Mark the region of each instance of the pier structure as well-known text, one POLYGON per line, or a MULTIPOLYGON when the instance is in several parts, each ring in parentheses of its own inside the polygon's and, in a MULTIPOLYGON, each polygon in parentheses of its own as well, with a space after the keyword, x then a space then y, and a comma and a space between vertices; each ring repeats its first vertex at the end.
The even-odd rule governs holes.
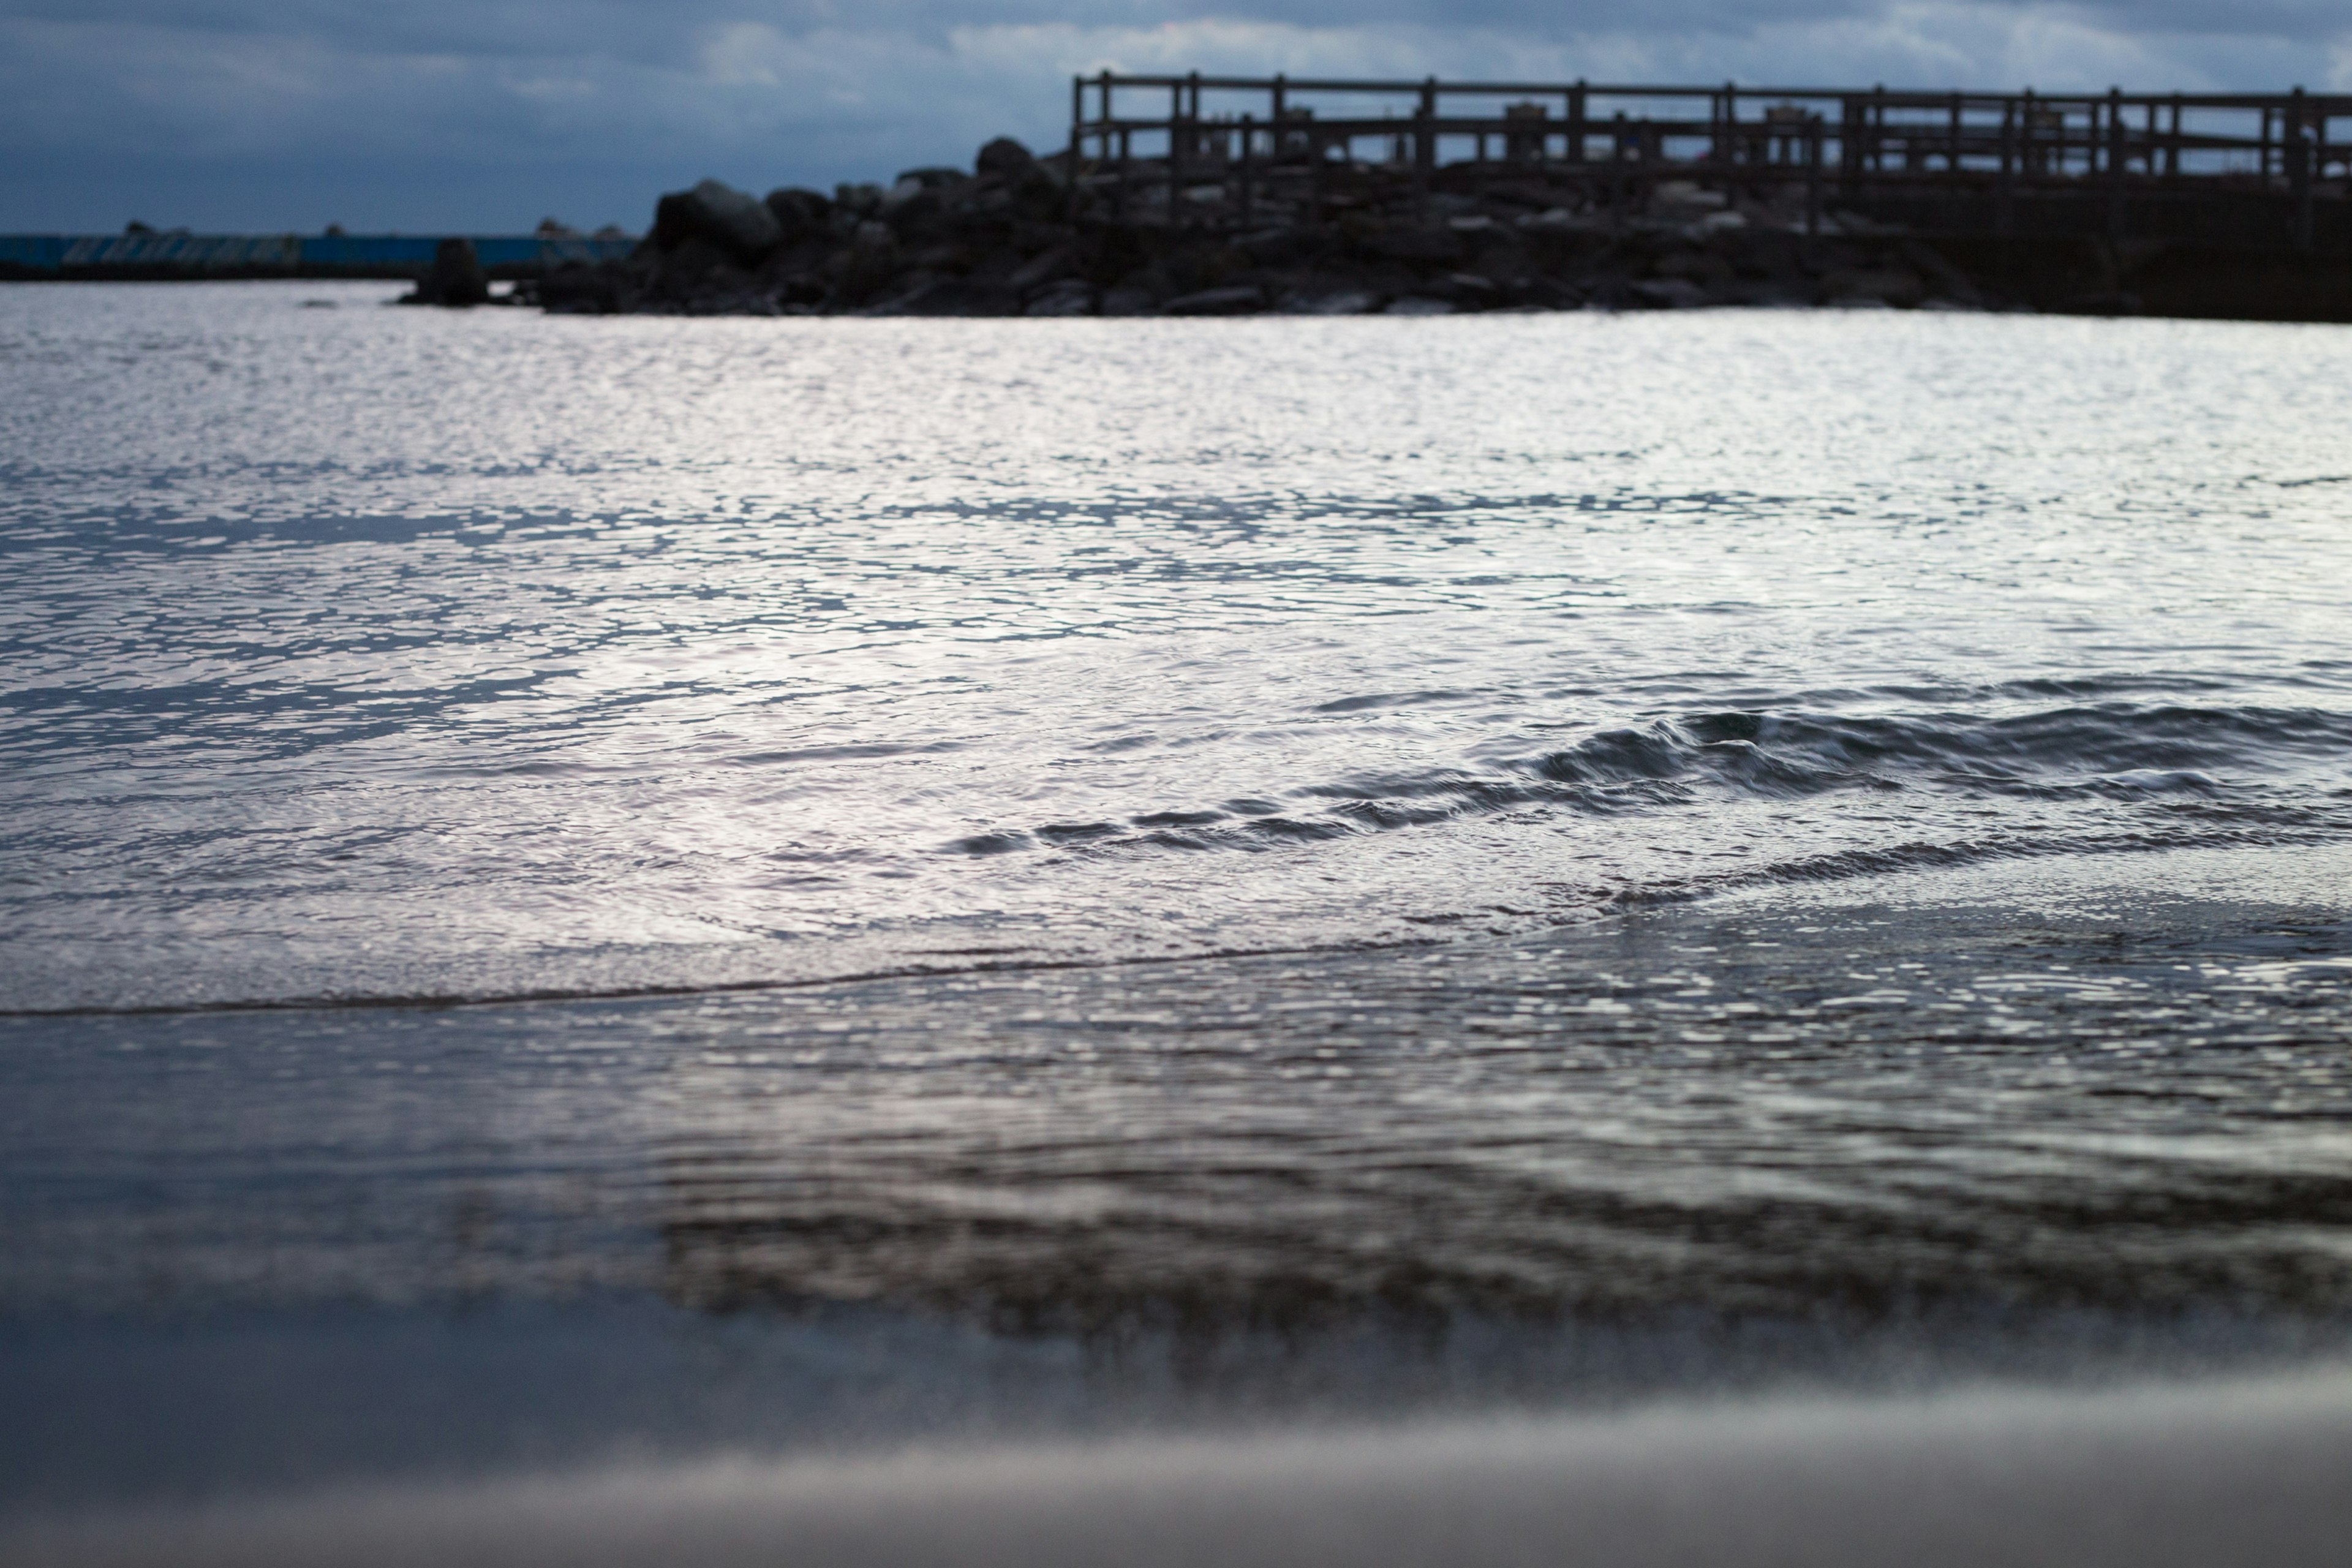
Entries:
POLYGON ((1668 184, 1773 207, 1813 233, 1840 210, 1926 232, 2169 240, 2352 253, 2352 95, 2306 93, 2063 93, 1689 86, 1130 75, 1108 72, 1073 79, 1067 156, 1077 187, 1133 222, 1244 230, 1268 221, 1328 221, 1354 209, 1468 191, 1515 190, 1526 203, 1620 216, 1641 215, 1668 184))

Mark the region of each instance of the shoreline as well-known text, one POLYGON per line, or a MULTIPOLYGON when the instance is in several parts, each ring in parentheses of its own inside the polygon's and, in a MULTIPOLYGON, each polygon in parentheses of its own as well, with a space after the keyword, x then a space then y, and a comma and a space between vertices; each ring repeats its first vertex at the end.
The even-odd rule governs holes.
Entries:
POLYGON ((737 1455, 682 1463, 624 1463, 485 1481, 339 1489, 147 1510, 29 1518, 0 1530, 9 1560, 28 1564, 350 1563, 735 1563, 768 1560, 787 1541, 795 1563, 1519 1563, 1538 1555, 1617 1564, 1969 1563, 2046 1558, 2081 1563, 2334 1563, 2352 1512, 2341 1479, 2352 1458, 2352 1372, 2332 1363, 2271 1377, 2151 1384, 2091 1393, 1973 1387, 1918 1398, 1673 1404, 1600 1415, 1528 1416, 1074 1443, 916 1447, 877 1458, 772 1460, 737 1455))

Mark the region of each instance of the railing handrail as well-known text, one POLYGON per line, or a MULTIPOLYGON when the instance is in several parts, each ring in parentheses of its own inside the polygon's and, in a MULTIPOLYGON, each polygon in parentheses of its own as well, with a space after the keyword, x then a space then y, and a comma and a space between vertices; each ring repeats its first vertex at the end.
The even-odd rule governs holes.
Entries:
POLYGON ((1729 81, 1709 85, 1618 83, 1587 81, 1508 81, 1215 76, 1205 74, 1132 74, 1105 71, 1074 78, 1074 84, 1088 88, 1183 89, 1301 93, 1339 92, 1457 96, 1559 96, 1580 92, 1587 98, 1712 100, 1730 93, 1740 99, 1776 99, 1843 102, 1862 100, 1894 108, 1996 107, 2030 100, 2042 105, 2146 107, 2240 110, 2302 108, 2307 115, 2352 116, 2352 94, 2308 92, 2300 88, 2271 92, 2221 92, 2020 89, 1793 87, 1729 81))

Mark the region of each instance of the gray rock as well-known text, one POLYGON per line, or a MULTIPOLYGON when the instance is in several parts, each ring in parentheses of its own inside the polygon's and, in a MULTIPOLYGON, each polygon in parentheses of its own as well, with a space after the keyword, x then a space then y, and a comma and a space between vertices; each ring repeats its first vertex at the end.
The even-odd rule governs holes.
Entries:
POLYGON ((1515 306, 1526 306, 1546 310, 1560 310, 1575 309, 1584 301, 1583 291, 1565 282, 1543 277, 1533 277, 1514 282, 1506 291, 1515 306))
POLYGON ((769 193, 762 203, 776 219, 783 242, 791 243, 820 232, 824 228, 832 205, 831 200, 816 191, 797 187, 782 187, 769 193))
POLYGON ((998 137, 982 147, 975 159, 975 169, 981 175, 993 175, 1010 184, 1015 183, 1038 167, 1037 159, 1023 143, 1010 137, 998 137))
POLYGON ((1024 314, 1034 317, 1060 317, 1091 315, 1095 307, 1094 289, 1082 279, 1066 279, 1047 287, 1030 300, 1024 314))
POLYGON ((682 240, 675 248, 660 255, 651 275, 656 291, 671 298, 684 298, 738 287, 748 279, 730 249, 698 234, 682 240))
POLYGON ((1463 238, 1449 228, 1392 229, 1370 236, 1361 243, 1364 249, 1375 255, 1398 261, 1452 264, 1460 261, 1465 249, 1463 238))
POLYGON ((1981 307, 1985 301, 1982 293, 1967 275, 1942 255, 1920 241, 1906 240, 1899 248, 1902 258, 1931 288, 1943 300, 1967 307, 1981 307))
POLYGON ((1068 247, 1053 247, 1023 263, 1011 273, 1008 280, 1013 288, 1026 294, 1054 283, 1073 268, 1073 256, 1068 247))
POLYGON ((1344 290, 1327 294, 1303 294, 1286 297, 1279 307, 1288 312, 1311 315, 1358 315, 1370 313, 1378 310, 1380 302, 1377 296, 1364 290, 1344 290))
POLYGON ((1502 291, 1492 279, 1477 273, 1455 272, 1447 275, 1441 282, 1445 295, 1460 306, 1474 309, 1484 309, 1501 302, 1502 291))
POLYGON ((996 191, 996 198, 1015 212, 1036 220, 1061 216, 1065 207, 1066 174, 1058 159, 1051 162, 1035 158, 1024 146, 1010 138, 998 138, 982 148, 974 162, 982 184, 996 191))
POLYGON ((702 238, 727 250, 740 261, 755 262, 781 244, 785 234, 775 214, 761 201, 715 180, 705 180, 688 192, 666 194, 657 201, 653 241, 658 249, 670 252, 692 238, 702 238))
POLYGON ((431 268, 403 302, 453 307, 467 307, 488 303, 490 298, 488 281, 470 239, 455 237, 439 241, 431 268))
POLYGON ((829 265, 843 302, 868 301, 901 268, 900 254, 897 236, 888 225, 873 219, 859 220, 847 247, 833 258, 829 265))
POLYGON ((550 313, 576 314, 611 314, 633 309, 636 294, 627 275, 618 268, 570 261, 551 268, 539 281, 536 291, 537 301, 550 313))
POLYGON ((1005 285, 957 278, 939 279, 917 289, 887 309, 887 313, 918 316, 1012 316, 1023 313, 1020 295, 1005 285))
POLYGON ((1824 302, 1842 304, 1874 302, 1900 308, 1916 307, 1926 298, 1926 285, 1917 273, 1902 267, 1838 268, 1823 278, 1821 291, 1824 302))
POLYGON ((1264 309, 1265 301, 1263 291, 1254 284, 1196 290, 1170 300, 1161 307, 1163 313, 1173 316, 1230 315, 1254 313, 1264 309))
POLYGON ((928 167, 903 172, 882 198, 881 216, 903 233, 936 228, 946 216, 956 186, 970 184, 969 178, 959 170, 928 167))
POLYGON ((886 202, 893 197, 903 199, 901 194, 909 190, 943 190, 963 183, 971 177, 960 169, 948 166, 923 166, 900 172, 886 197, 886 202))
POLYGON ((1653 309, 1685 309, 1701 306, 1707 302, 1706 291, 1697 284, 1684 277, 1639 280, 1629 284, 1627 291, 1633 300, 1653 309))
POLYGON ((1101 299, 1100 313, 1106 316, 1127 317, 1158 314, 1157 301, 1149 290, 1132 284, 1121 284, 1108 290, 1101 299))
POLYGON ((1232 242, 1234 247, 1249 258, 1254 264, 1265 267, 1281 267, 1297 265, 1328 247, 1328 243, 1321 235, 1294 226, 1275 226, 1257 230, 1238 237, 1232 242))

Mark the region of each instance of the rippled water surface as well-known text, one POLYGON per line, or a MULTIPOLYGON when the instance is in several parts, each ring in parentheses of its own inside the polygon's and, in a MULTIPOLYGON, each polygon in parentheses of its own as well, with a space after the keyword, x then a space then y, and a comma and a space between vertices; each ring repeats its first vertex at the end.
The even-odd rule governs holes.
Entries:
MULTIPOLYGON (((1255 321, 604 321, 383 310, 377 288, 310 286, 12 288, 0 306, 0 1313, 20 1328, 0 1373, 58 1399, 173 1323, 359 1312, 370 1375, 399 1381, 395 1325, 465 1306, 586 1313, 619 1343, 767 1324, 762 1376, 811 1409, 986 1408, 1009 1364, 1060 1414, 1103 1407, 1107 1364, 1234 1398, 1508 1397, 1882 1363, 2302 1349, 2340 1342, 2352 1302, 2352 333, 2327 327, 1769 312, 1255 321)), ((680 1394, 614 1394, 584 1426, 696 1427, 680 1394)), ((42 1443, 104 1442, 63 1416, 42 1443)))

